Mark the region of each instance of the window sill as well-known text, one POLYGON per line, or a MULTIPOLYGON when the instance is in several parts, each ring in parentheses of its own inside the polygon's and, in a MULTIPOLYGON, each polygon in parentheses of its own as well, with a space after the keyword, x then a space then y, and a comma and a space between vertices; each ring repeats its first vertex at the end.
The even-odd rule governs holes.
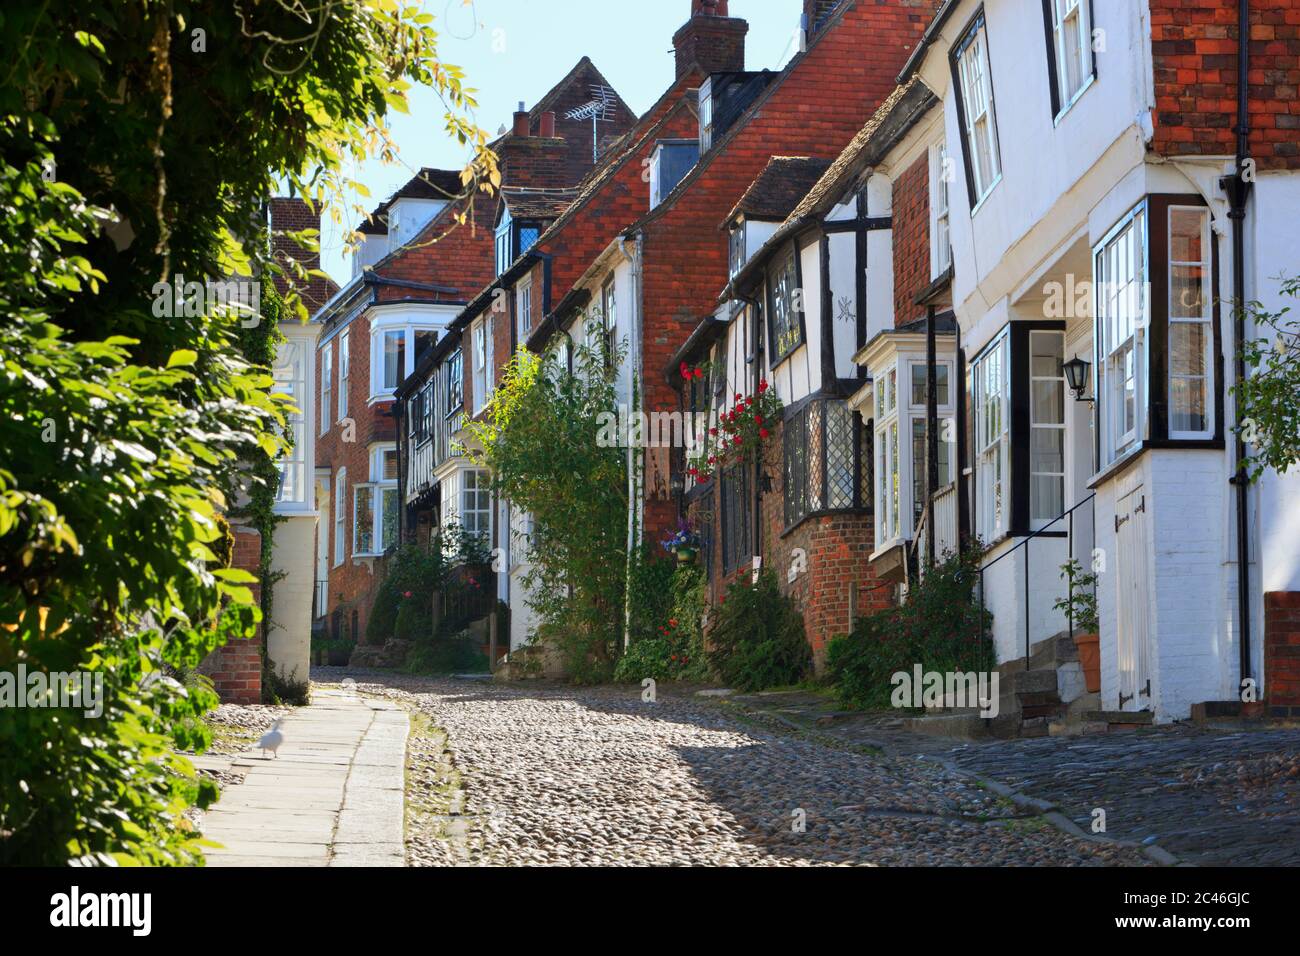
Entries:
POLYGON ((971 218, 973 219, 978 213, 993 194, 1003 177, 1000 172, 984 193, 971 208, 971 218))
POLYGON ((1057 114, 1054 118, 1053 123, 1054 128, 1059 127, 1064 118, 1071 110, 1074 106, 1096 82, 1096 75, 1095 70, 1070 100, 1057 114))
POLYGON ((393 402, 395 398, 392 392, 376 394, 370 396, 367 401, 367 407, 372 407, 377 404, 387 402, 393 402))

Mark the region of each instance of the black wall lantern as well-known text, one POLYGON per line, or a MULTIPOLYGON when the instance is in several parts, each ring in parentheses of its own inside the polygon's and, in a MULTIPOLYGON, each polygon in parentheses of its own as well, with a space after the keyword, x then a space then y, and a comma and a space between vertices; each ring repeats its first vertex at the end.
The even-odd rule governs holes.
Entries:
POLYGON ((1075 395, 1077 401, 1093 401, 1084 397, 1088 387, 1089 374, 1091 365, 1080 357, 1076 357, 1064 364, 1063 369, 1068 385, 1075 395))

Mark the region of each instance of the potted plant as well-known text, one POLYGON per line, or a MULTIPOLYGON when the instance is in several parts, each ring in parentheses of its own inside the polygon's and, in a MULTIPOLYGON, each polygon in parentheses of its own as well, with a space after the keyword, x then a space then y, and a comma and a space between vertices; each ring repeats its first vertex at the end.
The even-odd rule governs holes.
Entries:
POLYGON ((684 518, 679 520, 678 529, 662 542, 664 549, 669 552, 675 554, 679 562, 686 563, 693 561, 700 546, 699 538, 688 520, 684 518))
POLYGON ((1061 567, 1061 578, 1067 582, 1067 596, 1055 603, 1054 608, 1071 617, 1074 629, 1072 636, 1077 648, 1084 675, 1086 688, 1089 693, 1097 693, 1101 690, 1100 667, 1099 626, 1095 588, 1099 577, 1094 573, 1085 573, 1078 560, 1072 559, 1061 567))

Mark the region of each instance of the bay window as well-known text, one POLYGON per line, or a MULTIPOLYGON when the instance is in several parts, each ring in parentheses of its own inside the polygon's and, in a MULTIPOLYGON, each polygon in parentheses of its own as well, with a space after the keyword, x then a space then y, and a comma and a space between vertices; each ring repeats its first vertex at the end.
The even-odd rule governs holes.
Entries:
MULTIPOLYGON (((914 536, 927 502, 928 467, 927 404, 929 369, 926 362, 906 352, 891 351, 886 359, 873 363, 874 389, 872 411, 873 415, 875 544, 878 551, 894 542, 909 540, 914 536)), ((936 409, 941 423, 953 416, 953 386, 954 362, 950 359, 940 359, 935 366, 936 409)), ((942 488, 955 480, 955 457, 949 443, 942 440, 942 431, 937 450, 938 487, 942 488)))
POLYGON ((1065 413, 1067 388, 1064 373, 1064 332, 1046 331, 1030 331, 1029 336, 1030 346, 1029 369, 1030 428, 1029 454, 1030 460, 1030 508, 1031 530, 1039 530, 1065 511, 1065 446, 1066 436, 1065 413))
POLYGON ((1213 296, 1210 284, 1212 271, 1209 252, 1211 244, 1209 211, 1205 208, 1172 206, 1168 215, 1169 300, 1168 319, 1169 381, 1168 385, 1169 437, 1175 439, 1211 439, 1214 430, 1211 403, 1211 385, 1213 361, 1213 296))
POLYGON ((394 390, 401 384, 406 365, 406 329, 382 331, 382 370, 381 391, 388 392, 394 390))
POLYGON ((964 156, 972 209, 990 193, 1001 177, 1000 151, 992 80, 984 15, 982 9, 952 51, 952 69, 958 93, 958 112, 964 138, 964 156))
POLYGON ((1218 448, 1223 439, 1223 398, 1219 373, 1221 336, 1217 321, 1215 277, 1215 243, 1210 210, 1198 196, 1154 194, 1133 208, 1094 248, 1098 436, 1102 468, 1149 443, 1209 443, 1218 448))
POLYGON ((1010 524, 1007 490, 1010 468, 1010 443, 1008 414, 1009 378, 1009 327, 972 363, 975 469, 977 498, 975 511, 976 533, 986 544, 1009 532, 1010 524))
POLYGON ((482 544, 490 540, 492 506, 491 497, 491 481, 488 471, 470 469, 464 472, 461 499, 460 518, 461 528, 465 533, 478 539, 482 544))
POLYGON ((277 391, 290 397, 295 410, 286 414, 287 433, 291 444, 279 462, 280 478, 276 501, 277 510, 304 510, 309 504, 307 427, 304 410, 309 407, 306 361, 310 353, 296 340, 289 340, 279 346, 273 371, 277 391))
POLYGON ((438 330, 431 325, 395 324, 382 318, 376 319, 371 331, 370 401, 389 400, 396 389, 412 374, 419 358, 435 344, 438 338, 438 330))
POLYGON ((784 514, 786 527, 793 527, 808 517, 819 513, 866 510, 861 477, 869 451, 864 451, 858 415, 843 400, 815 398, 786 414, 783 434, 784 514))
POLYGON ((1146 281, 1146 205, 1141 204, 1116 226, 1095 252, 1096 335, 1101 452, 1102 464, 1113 462, 1137 444, 1143 431, 1142 423, 1146 378, 1146 340, 1149 304, 1146 281))

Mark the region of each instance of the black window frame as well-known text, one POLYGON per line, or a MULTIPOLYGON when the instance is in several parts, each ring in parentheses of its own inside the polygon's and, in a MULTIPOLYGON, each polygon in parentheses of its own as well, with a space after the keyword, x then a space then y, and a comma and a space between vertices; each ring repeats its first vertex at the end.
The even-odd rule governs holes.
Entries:
POLYGON ((872 484, 864 484, 864 467, 870 475, 874 466, 870 459, 873 443, 865 433, 871 423, 860 412, 851 408, 845 399, 819 393, 798 402, 786 409, 783 415, 782 450, 782 514, 786 534, 811 518, 833 514, 872 514, 872 484), (849 415, 848 435, 852 443, 852 501, 848 506, 833 507, 829 505, 831 498, 831 478, 830 415, 828 410, 831 405, 839 406, 849 415), (820 430, 820 436, 808 434, 814 404, 822 408, 816 425, 820 430), (810 489, 814 469, 810 456, 813 452, 819 456, 817 472, 820 476, 820 488, 810 489))
MULTIPOLYGON (((1053 125, 1061 117, 1070 104, 1062 104, 1053 27, 1053 0, 1042 0, 1052 116, 1053 125)), ((1087 88, 1088 84, 1098 79, 1098 62, 1092 41, 1092 30, 1095 30, 1095 9, 1092 0, 1079 0, 1087 6, 1088 25, 1090 29, 1087 46, 1091 63, 1090 72, 1079 92, 1087 88)))
MULTIPOLYGON (((771 368, 777 368, 806 343, 806 321, 805 308, 795 308, 796 300, 803 298, 794 294, 803 288, 801 254, 797 241, 788 244, 779 267, 769 269, 766 276, 765 315, 771 358, 771 368), (774 323, 776 294, 776 277, 782 274, 787 263, 792 263, 792 285, 790 289, 791 300, 786 313, 794 317, 798 330, 798 336, 786 349, 782 350, 774 323)), ((791 325, 791 331, 796 327, 791 325)))
MULTIPOLYGON (((971 212, 992 193, 992 186, 984 196, 977 196, 971 150, 971 145, 966 118, 966 107, 962 90, 960 70, 960 57, 974 40, 982 27, 987 32, 987 23, 984 7, 982 3, 960 34, 960 38, 949 50, 949 63, 957 112, 959 137, 966 181, 968 202, 971 212)), ((993 132, 999 155, 999 179, 1002 173, 1000 152, 1001 140, 997 128, 997 106, 995 98, 992 102, 994 127, 993 132)), ((986 38, 987 64, 990 85, 992 89, 992 56, 986 38)), ((951 200, 949 206, 951 216, 951 200)))
POLYGON ((747 462, 741 462, 723 470, 719 477, 719 507, 722 536, 722 562, 724 575, 733 573, 754 556, 752 528, 752 465, 747 462))
POLYGON ((446 418, 451 418, 464 407, 463 349, 457 349, 448 356, 446 363, 447 373, 446 391, 447 399, 446 418))

